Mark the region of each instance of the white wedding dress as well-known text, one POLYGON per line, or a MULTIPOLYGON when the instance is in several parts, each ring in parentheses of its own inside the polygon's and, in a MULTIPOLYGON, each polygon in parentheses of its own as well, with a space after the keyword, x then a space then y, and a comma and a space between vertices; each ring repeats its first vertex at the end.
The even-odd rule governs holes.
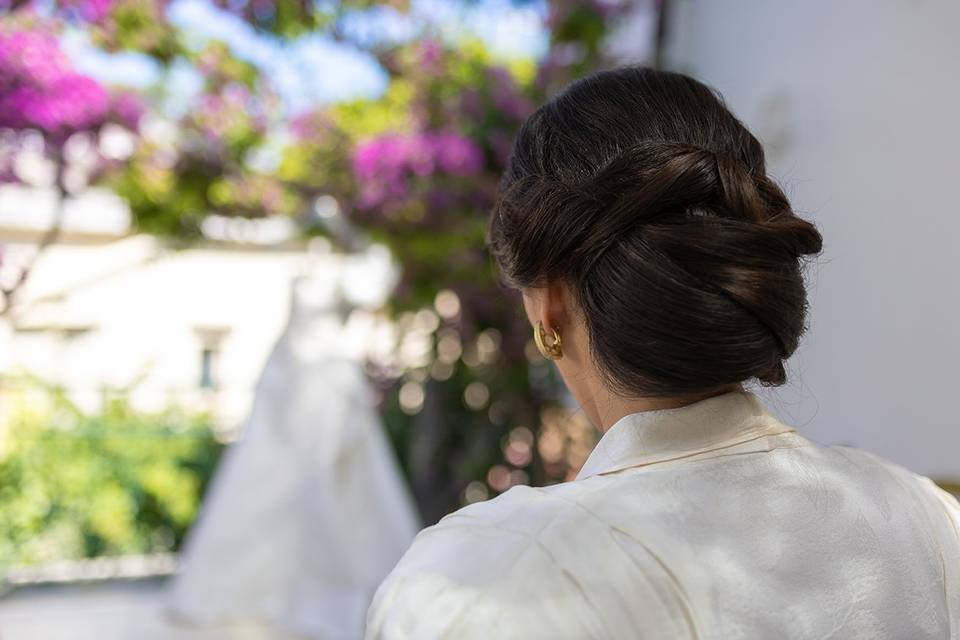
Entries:
POLYGON ((290 319, 262 373, 242 439, 227 449, 182 556, 181 571, 170 587, 170 611, 178 620, 199 625, 251 621, 272 628, 271 638, 285 634, 321 638, 356 638, 362 635, 364 613, 377 586, 411 542, 420 524, 388 444, 367 382, 359 365, 342 353, 343 302, 336 284, 302 277, 294 281, 290 319))

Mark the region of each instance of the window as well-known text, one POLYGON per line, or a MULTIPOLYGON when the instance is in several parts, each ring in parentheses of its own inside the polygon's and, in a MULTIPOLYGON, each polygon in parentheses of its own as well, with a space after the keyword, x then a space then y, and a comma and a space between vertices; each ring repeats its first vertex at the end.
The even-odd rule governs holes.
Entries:
POLYGON ((215 373, 214 373, 217 350, 210 348, 203 348, 201 352, 201 358, 199 387, 205 389, 212 389, 216 387, 215 373))
POLYGON ((221 383, 218 373, 218 363, 224 338, 228 335, 229 329, 221 327, 195 327, 194 330, 200 350, 200 357, 197 383, 199 388, 207 390, 217 389, 221 383))

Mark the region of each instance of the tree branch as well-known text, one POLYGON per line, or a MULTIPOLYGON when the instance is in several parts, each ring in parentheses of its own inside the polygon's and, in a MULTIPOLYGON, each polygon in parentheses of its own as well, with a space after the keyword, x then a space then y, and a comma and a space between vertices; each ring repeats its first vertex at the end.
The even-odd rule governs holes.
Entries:
POLYGON ((15 282, 7 287, 0 287, 0 293, 3 299, 0 308, 0 317, 9 315, 14 306, 16 295, 27 281, 38 260, 48 247, 56 243, 61 234, 66 205, 67 192, 63 183, 65 163, 62 157, 58 157, 56 161, 56 199, 53 218, 51 225, 39 240, 34 254, 27 265, 20 272, 15 282))

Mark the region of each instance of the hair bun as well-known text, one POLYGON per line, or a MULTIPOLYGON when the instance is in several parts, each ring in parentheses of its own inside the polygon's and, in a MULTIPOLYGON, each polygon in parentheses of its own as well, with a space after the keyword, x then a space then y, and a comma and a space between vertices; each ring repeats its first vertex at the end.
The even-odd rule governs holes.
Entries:
POLYGON ((793 353, 803 332, 807 306, 801 259, 821 251, 822 239, 814 224, 795 216, 783 191, 766 173, 762 147, 707 87, 685 76, 632 67, 603 72, 575 84, 528 119, 518 137, 491 221, 490 248, 508 282, 520 287, 537 286, 549 279, 565 279, 575 293, 587 326, 594 357, 611 386, 627 394, 663 394, 697 391, 754 377, 769 385, 785 381, 783 360, 793 353))
POLYGON ((595 206, 589 207, 592 214, 603 217, 603 224, 590 225, 584 238, 571 238, 587 257, 585 271, 614 243, 641 225, 710 217, 756 224, 758 232, 765 232, 780 243, 790 260, 821 251, 821 236, 812 224, 795 216, 784 193, 765 173, 748 169, 738 160, 728 155, 686 144, 658 141, 647 141, 629 148, 618 155, 578 190, 590 195, 595 206))

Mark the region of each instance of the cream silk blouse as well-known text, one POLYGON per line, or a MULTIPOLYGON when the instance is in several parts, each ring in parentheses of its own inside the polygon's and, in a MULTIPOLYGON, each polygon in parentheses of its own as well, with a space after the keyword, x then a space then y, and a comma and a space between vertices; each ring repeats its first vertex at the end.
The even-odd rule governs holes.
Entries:
POLYGON ((736 390, 676 409, 636 413, 622 418, 605 433, 574 481, 543 488, 516 486, 491 501, 468 505, 422 531, 377 592, 367 615, 367 639, 647 638, 901 640, 960 639, 960 504, 926 478, 870 454, 844 446, 823 446, 809 441, 771 415, 754 393, 736 390))

